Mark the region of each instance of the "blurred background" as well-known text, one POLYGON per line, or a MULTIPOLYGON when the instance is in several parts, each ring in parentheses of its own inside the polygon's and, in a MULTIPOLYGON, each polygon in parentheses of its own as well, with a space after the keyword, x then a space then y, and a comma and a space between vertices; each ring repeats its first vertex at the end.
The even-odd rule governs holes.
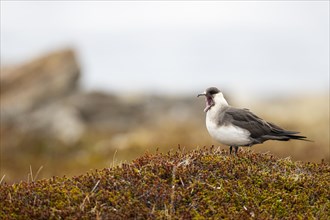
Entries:
POLYGON ((194 149, 212 145, 228 148, 213 141, 205 129, 204 99, 195 97, 211 85, 220 88, 231 105, 248 108, 256 114, 289 130, 299 131, 314 142, 293 141, 289 142, 268 142, 253 147, 254 151, 269 152, 280 157, 290 157, 295 160, 319 162, 330 162, 329 137, 329 1, 231 1, 182 1, 178 2, 166 1, 1 1, 1 47, 0 104, 1 163, 0 178, 7 182, 27 180, 29 175, 45 178, 56 175, 69 176, 81 174, 92 169, 99 169, 130 161, 146 152, 165 151, 179 148, 194 149))

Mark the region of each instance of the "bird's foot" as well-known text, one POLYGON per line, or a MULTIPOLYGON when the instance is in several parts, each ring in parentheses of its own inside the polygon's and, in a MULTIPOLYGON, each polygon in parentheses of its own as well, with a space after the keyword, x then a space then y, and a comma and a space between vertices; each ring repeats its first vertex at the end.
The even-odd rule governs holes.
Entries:
MULTIPOLYGON (((235 150, 234 153, 235 156, 237 156, 239 146, 238 148, 238 146, 234 146, 235 150)), ((233 148, 233 145, 232 147, 231 145, 229 150, 231 151, 229 151, 231 156, 233 148)))
POLYGON ((240 147, 236 146, 235 146, 235 154, 237 157, 238 149, 240 147))

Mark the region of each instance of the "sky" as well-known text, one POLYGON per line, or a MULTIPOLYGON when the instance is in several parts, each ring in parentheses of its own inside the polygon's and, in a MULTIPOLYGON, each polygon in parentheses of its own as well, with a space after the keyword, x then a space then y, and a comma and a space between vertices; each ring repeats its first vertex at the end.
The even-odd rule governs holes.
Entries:
POLYGON ((81 85, 87 90, 102 90, 114 92, 151 92, 171 94, 194 94, 210 86, 214 86, 241 95, 279 95, 329 91, 329 1, 5 1, 1 0, 1 66, 7 66, 23 63, 49 52, 69 47, 75 50, 82 69, 81 85))

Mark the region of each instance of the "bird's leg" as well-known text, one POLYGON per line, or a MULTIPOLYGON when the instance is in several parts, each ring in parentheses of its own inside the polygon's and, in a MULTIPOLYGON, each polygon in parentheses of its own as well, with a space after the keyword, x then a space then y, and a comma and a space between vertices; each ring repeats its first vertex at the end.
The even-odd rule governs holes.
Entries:
POLYGON ((232 152, 232 146, 230 146, 230 155, 232 152))
POLYGON ((238 148, 240 147, 236 146, 235 147, 235 154, 237 157, 238 148))

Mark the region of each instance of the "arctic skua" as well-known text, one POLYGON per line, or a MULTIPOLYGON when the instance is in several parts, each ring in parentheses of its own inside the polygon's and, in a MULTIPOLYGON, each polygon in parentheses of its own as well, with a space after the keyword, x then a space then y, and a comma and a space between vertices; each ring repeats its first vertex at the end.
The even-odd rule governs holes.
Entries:
POLYGON ((210 87, 203 93, 196 97, 205 96, 206 102, 206 106, 204 110, 206 113, 206 126, 210 136, 220 143, 230 146, 230 154, 232 153, 232 149, 235 148, 235 154, 237 154, 238 148, 241 146, 248 146, 250 147, 256 144, 260 144, 268 140, 288 141, 292 139, 301 140, 306 140, 305 136, 296 135, 300 132, 290 131, 286 130, 272 123, 268 122, 257 116, 247 109, 245 108, 242 109, 233 107, 228 104, 221 91, 215 87, 210 87))

